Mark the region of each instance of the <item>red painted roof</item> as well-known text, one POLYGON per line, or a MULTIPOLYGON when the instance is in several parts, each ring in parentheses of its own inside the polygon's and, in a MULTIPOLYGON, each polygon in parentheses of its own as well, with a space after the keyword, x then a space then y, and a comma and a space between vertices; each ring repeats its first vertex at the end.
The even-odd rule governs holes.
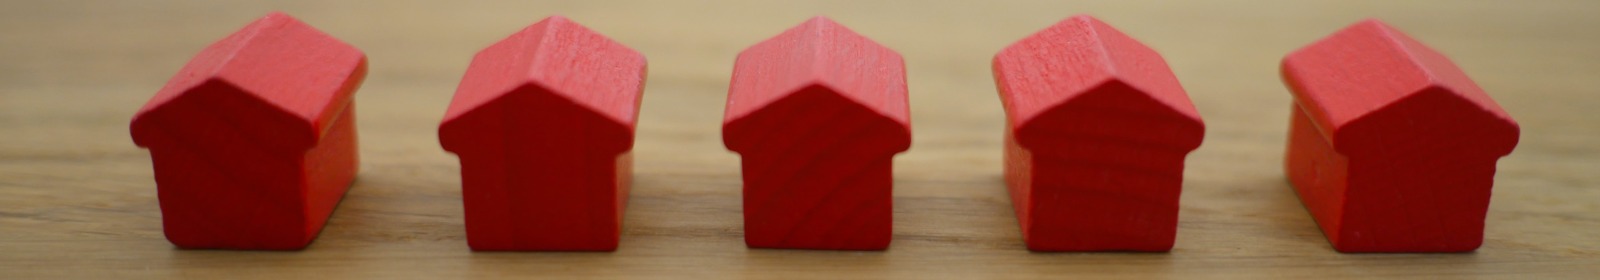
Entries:
MULTIPOLYGON (((1203 137, 1203 125, 1200 115, 1166 62, 1157 52, 1105 23, 1085 14, 1066 19, 1016 42, 996 54, 993 65, 1002 101, 1012 128, 1024 134, 1041 125, 1056 127, 1039 133, 1048 134, 1103 134, 1097 136, 1171 147, 1186 151, 1198 147, 1203 137), (1081 114, 1115 114, 1115 117, 1086 117, 1068 116, 1081 114), (1133 115, 1155 117, 1134 119, 1133 115)), ((1023 145, 1033 147, 1026 141, 1037 140, 1032 137, 1022 137, 1023 145)))
MULTIPOLYGON (((1487 150, 1503 150, 1507 154, 1517 141, 1518 127, 1511 117, 1458 67, 1442 54, 1378 20, 1364 20, 1285 56, 1282 67, 1283 77, 1301 106, 1330 143, 1343 153, 1359 149, 1382 149, 1392 144, 1398 145, 1410 138, 1451 129, 1461 132, 1486 127, 1492 128, 1485 137, 1475 138, 1488 141, 1487 150), (1427 122, 1409 128, 1403 127, 1415 122, 1427 122)), ((1464 136, 1439 134, 1429 139, 1442 140, 1464 136)))
POLYGON ((306 24, 283 13, 274 12, 248 25, 241 30, 205 48, 169 81, 137 114, 134 123, 137 130, 143 116, 171 104, 181 96, 208 85, 216 85, 231 89, 226 91, 248 94, 253 98, 279 109, 297 121, 302 121, 311 142, 303 143, 307 149, 352 98, 353 90, 364 79, 366 59, 361 51, 306 24))
POLYGON ((644 81, 645 57, 636 51, 561 16, 553 16, 532 25, 485 49, 474 57, 473 68, 466 73, 445 116, 445 126, 467 113, 523 86, 532 85, 565 98, 613 121, 631 131, 634 127, 644 81), (499 59, 526 56, 536 56, 530 59, 499 59))
POLYGON ((910 124, 907 89, 904 74, 904 60, 899 54, 825 17, 819 16, 748 48, 738 55, 726 106, 725 123, 740 119, 780 99, 806 88, 820 85, 875 112, 879 115, 906 126, 910 124))

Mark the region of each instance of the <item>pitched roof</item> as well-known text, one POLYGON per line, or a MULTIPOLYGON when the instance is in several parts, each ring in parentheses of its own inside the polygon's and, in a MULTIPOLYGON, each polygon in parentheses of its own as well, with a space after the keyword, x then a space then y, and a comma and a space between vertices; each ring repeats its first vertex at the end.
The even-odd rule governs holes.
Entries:
POLYGON ((1068 136, 1087 141, 1086 137, 1189 151, 1199 147, 1204 134, 1204 127, 1199 114, 1165 61, 1157 52, 1105 23, 1085 14, 1068 18, 1016 42, 996 54, 993 65, 997 87, 1011 127, 1020 144, 1029 148, 1061 148, 1058 141, 1068 136))
POLYGON ((1199 121, 1199 114, 1165 61, 1158 53, 1125 34, 1090 16, 1079 15, 1068 18, 1017 42, 1000 51, 994 58, 993 65, 1002 92, 1012 94, 1002 96, 1002 101, 1014 126, 1021 127, 1046 112, 1112 81, 1118 81, 1133 88, 1170 109, 1175 113, 1199 121), (1024 75, 1000 76, 1015 73, 1024 75))
POLYGON ((857 103, 881 116, 904 125, 909 125, 909 110, 903 58, 893 50, 878 44, 825 17, 818 16, 748 48, 740 53, 736 60, 725 113, 725 123, 737 120, 802 89, 819 85, 857 103))
POLYGON ((631 129, 635 125, 645 77, 646 58, 636 51, 561 16, 552 16, 536 23, 494 44, 477 54, 458 88, 445 117, 445 125, 461 116, 523 86, 533 85, 560 96, 631 129))
MULTIPOLYGON (((1355 135, 1362 133, 1346 131, 1353 127, 1363 127, 1360 123, 1368 122, 1375 126, 1393 122, 1376 118, 1407 118, 1406 122, 1418 121, 1411 112, 1394 112, 1398 110, 1421 110, 1479 115, 1473 118, 1496 122, 1510 133, 1510 145, 1500 144, 1508 152, 1515 142, 1516 125, 1509 115, 1457 66, 1442 54, 1378 20, 1370 19, 1354 24, 1287 55, 1282 62, 1282 75, 1302 108, 1337 150, 1346 151, 1351 142, 1372 142, 1355 138, 1369 138, 1373 141, 1399 141, 1398 136, 1355 135), (1469 108, 1441 108, 1456 105, 1469 108), (1450 98, 1458 101, 1440 100, 1438 98, 1450 98), (1430 104, 1412 104, 1425 101, 1430 104)), ((1450 115, 1455 120, 1442 120, 1432 124, 1439 125, 1464 121, 1469 115, 1450 115)), ((1416 131, 1393 131, 1397 133, 1410 133, 1416 131)))
POLYGON ((249 24, 242 29, 207 47, 189 62, 150 100, 136 113, 135 124, 139 123, 143 116, 170 104, 184 94, 209 84, 224 85, 232 89, 227 91, 241 93, 279 109, 298 121, 303 121, 312 142, 321 135, 323 128, 337 117, 340 110, 351 101, 354 88, 359 86, 366 72, 366 57, 361 51, 286 14, 274 12, 249 24))

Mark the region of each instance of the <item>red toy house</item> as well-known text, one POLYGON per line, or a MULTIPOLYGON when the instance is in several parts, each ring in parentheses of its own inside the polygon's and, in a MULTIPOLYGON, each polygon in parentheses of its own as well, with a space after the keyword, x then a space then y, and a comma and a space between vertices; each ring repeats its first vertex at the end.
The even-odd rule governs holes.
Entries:
POLYGON ((176 246, 187 248, 263 249, 284 250, 304 248, 316 237, 358 171, 353 95, 367 71, 364 53, 287 15, 274 12, 204 49, 158 92, 135 116, 129 128, 136 144, 151 150, 166 236, 176 246))
POLYGON ((554 16, 534 24, 479 52, 471 63, 439 128, 439 136, 443 148, 461 157, 462 183, 469 246, 475 250, 539 250, 608 251, 617 249, 631 176, 631 151, 646 72, 646 59, 639 53, 563 17, 554 16))
POLYGON ((1509 154, 1519 139, 1519 127, 1493 100, 1445 56, 1381 22, 1372 20, 1360 22, 1288 55, 1282 65, 1283 78, 1295 96, 1285 170, 1300 197, 1336 250, 1343 252, 1455 252, 1475 250, 1481 242, 1497 158, 1509 154))
POLYGON ((725 146, 742 155, 746 244, 751 247, 768 248, 886 250, 891 238, 892 156, 909 148, 910 134, 908 100, 903 59, 896 53, 826 18, 817 17, 742 51, 736 61, 728 97, 723 132, 725 146))
POLYGON ((1005 175, 1026 244, 1031 251, 1169 251, 1174 243, 1185 156, 1200 145, 1204 134, 1203 121, 1161 55, 1101 21, 1088 16, 1074 16, 1034 34, 1000 51, 993 60, 994 74, 1008 121, 1005 133, 1005 175))

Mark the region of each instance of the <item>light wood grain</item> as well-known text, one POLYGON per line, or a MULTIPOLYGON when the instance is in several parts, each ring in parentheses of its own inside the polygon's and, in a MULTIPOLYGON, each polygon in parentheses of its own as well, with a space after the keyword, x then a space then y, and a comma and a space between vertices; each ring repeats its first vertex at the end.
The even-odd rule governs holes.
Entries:
POLYGON ((1600 107, 1600 16, 1600 1, 1175 1, 1171 2, 827 1, 413 1, 320 3, 333 1, 61 1, 0 2, 0 279, 61 278, 763 278, 1137 278, 1351 278, 1361 276, 1479 278, 1590 278, 1600 273, 1600 118, 1592 108, 1600 107), (1471 254, 1338 254, 1331 249, 1285 181, 1281 168, 1290 99, 1277 74, 1277 60, 1289 51, 1366 16, 1382 18, 1452 57, 1521 123, 1524 135, 1517 151, 1500 162, 1484 246, 1471 254), (177 251, 163 238, 148 153, 133 146, 126 127, 134 111, 199 49, 270 10, 284 10, 368 52, 373 68, 358 96, 363 171, 317 241, 301 252, 177 251), (1166 254, 1088 253, 1043 254, 1024 251, 1000 174, 1001 112, 989 71, 990 56, 1008 43, 1075 13, 1091 13, 1160 51, 1175 69, 1207 123, 1206 141, 1188 160, 1176 249, 1166 254), (636 178, 620 249, 613 253, 471 253, 465 246, 457 159, 439 149, 435 128, 473 52, 549 14, 563 14, 646 54, 651 64, 636 149, 636 178), (892 249, 882 252, 747 250, 741 239, 739 159, 720 144, 719 122, 734 55, 743 48, 820 13, 901 52, 907 58, 915 135, 912 150, 896 158, 895 231, 892 249))

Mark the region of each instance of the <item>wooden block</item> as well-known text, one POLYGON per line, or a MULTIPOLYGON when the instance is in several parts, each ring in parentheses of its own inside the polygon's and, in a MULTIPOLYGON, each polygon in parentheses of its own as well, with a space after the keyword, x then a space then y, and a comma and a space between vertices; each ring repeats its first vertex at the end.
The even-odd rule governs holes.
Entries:
POLYGON ((994 75, 1007 118, 1004 158, 1006 180, 1028 249, 1037 251, 1169 251, 1174 243, 1185 156, 1201 144, 1205 128, 1200 116, 1163 58, 1155 51, 1091 16, 1074 16, 1019 41, 997 53, 993 62, 994 75))
POLYGON ((646 74, 645 56, 564 17, 554 16, 533 24, 479 52, 470 64, 438 129, 442 148, 460 156, 468 245, 475 250, 612 251, 618 246, 631 177, 631 153, 646 74))
POLYGON ((736 60, 725 113, 723 136, 726 147, 742 155, 746 244, 751 247, 772 248, 859 250, 883 250, 890 244, 891 226, 892 156, 910 147, 910 126, 904 62, 900 55, 824 17, 817 17, 742 51, 736 60))
POLYGON ((289 250, 304 248, 315 238, 354 178, 358 164, 353 95, 366 75, 366 57, 359 50, 282 13, 272 13, 204 49, 181 70, 136 114, 130 126, 133 141, 151 152, 166 237, 181 248, 207 248, 289 250))
POLYGON ((1380 21, 1364 20, 1288 55, 1282 62, 1283 78, 1295 97, 1285 169, 1298 194, 1336 250, 1343 252, 1458 252, 1475 250, 1482 242, 1482 235, 1497 159, 1510 153, 1518 141, 1520 129, 1510 116, 1448 58, 1380 21))

